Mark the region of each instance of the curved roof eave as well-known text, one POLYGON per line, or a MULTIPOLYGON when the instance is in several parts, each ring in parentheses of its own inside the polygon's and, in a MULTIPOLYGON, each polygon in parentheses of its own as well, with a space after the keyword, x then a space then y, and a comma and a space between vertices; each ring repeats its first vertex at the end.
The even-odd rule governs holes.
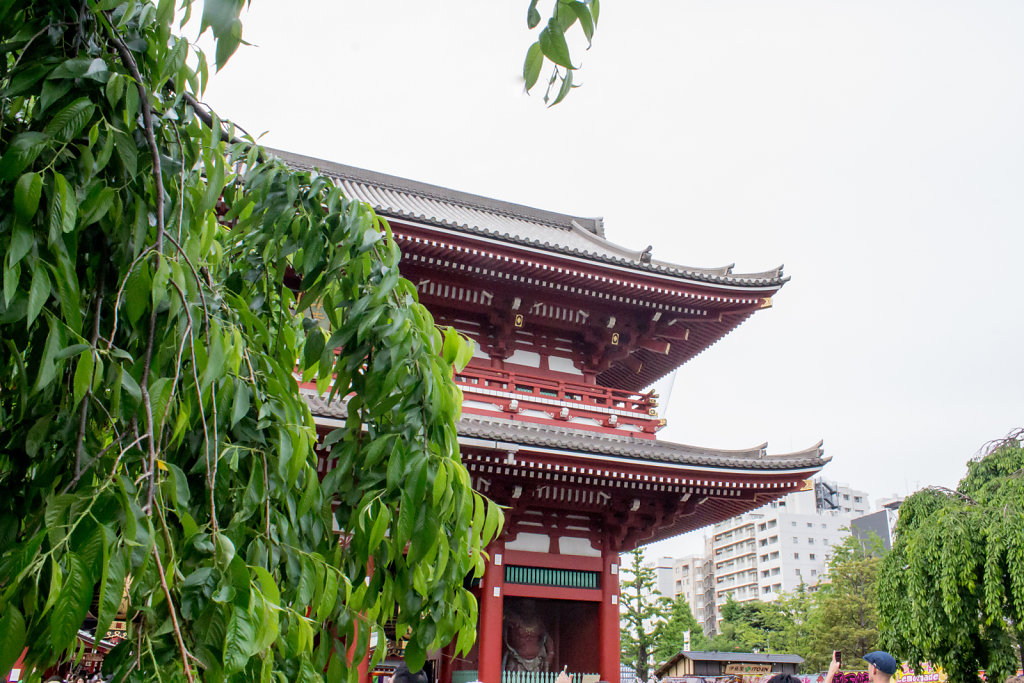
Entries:
POLYGON ((690 267, 650 258, 650 249, 634 250, 615 244, 604 237, 604 219, 572 216, 480 196, 451 189, 280 150, 266 149, 295 168, 321 172, 339 181, 349 196, 365 201, 386 217, 419 221, 426 224, 451 229, 633 269, 698 282, 745 287, 781 287, 789 278, 783 275, 782 266, 758 273, 733 273, 733 264, 715 268, 690 267))

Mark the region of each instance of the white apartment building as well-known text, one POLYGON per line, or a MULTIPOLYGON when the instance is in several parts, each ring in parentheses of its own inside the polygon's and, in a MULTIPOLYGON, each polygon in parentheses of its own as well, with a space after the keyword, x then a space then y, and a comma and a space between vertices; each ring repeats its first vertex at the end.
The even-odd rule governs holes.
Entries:
POLYGON ((804 584, 812 589, 824 580, 831 547, 842 541, 853 518, 863 516, 869 509, 868 496, 863 492, 824 481, 817 481, 806 490, 795 493, 759 509, 714 525, 706 558, 684 558, 675 564, 676 594, 685 594, 695 614, 708 633, 711 625, 716 633, 721 619, 721 608, 730 596, 740 602, 758 599, 769 601, 804 584), (700 577, 705 589, 702 593, 697 588, 695 567, 700 564, 699 559, 704 561, 700 577), (689 581, 682 580, 685 571, 689 581))

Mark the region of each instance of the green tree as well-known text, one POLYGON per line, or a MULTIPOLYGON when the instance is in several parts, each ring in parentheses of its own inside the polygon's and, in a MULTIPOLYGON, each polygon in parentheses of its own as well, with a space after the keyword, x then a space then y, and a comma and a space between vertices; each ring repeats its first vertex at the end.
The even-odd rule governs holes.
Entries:
MULTIPOLYGON (((392 618, 413 631, 405 654, 412 669, 421 666, 426 651, 453 640, 465 651, 474 639, 476 603, 462 582, 485 566, 481 550, 500 528, 501 511, 474 492, 459 459, 455 427, 462 399, 450 373, 472 355, 468 343, 451 330, 441 332, 397 269, 400 255, 387 223, 320 174, 293 172, 197 102, 210 75, 205 55, 174 29, 201 6, 192 0, 6 0, 0 3, 0 495, 0 672, 7 671, 28 643, 28 667, 44 667, 71 653, 79 630, 92 610, 97 636, 106 634, 127 585, 128 639, 112 651, 104 666, 121 680, 317 680, 355 678, 346 651, 365 652, 370 633, 392 618), (317 468, 318 434, 295 373, 346 406, 348 419, 321 442, 334 467, 321 480, 317 468)), ((241 41, 240 0, 207 0, 199 22, 216 38, 216 64, 222 66, 241 41)))
POLYGON ((683 649, 685 641, 685 632, 690 631, 690 650, 702 650, 708 640, 692 612, 690 605, 683 596, 680 595, 670 602, 664 621, 659 622, 654 629, 654 649, 653 654, 654 660, 660 662, 665 661, 683 649))
POLYGON ((620 587, 620 641, 622 662, 634 668, 638 680, 646 681, 650 671, 655 644, 655 632, 658 625, 664 620, 668 601, 656 590, 656 573, 654 567, 645 563, 642 549, 636 549, 628 554, 630 566, 622 568, 623 578, 620 587))
POLYGON ((840 650, 850 663, 877 648, 878 632, 877 597, 877 580, 883 549, 877 535, 865 541, 850 533, 839 545, 833 547, 833 553, 829 561, 828 581, 819 588, 816 598, 817 606, 811 642, 814 647, 804 655, 806 670, 821 671, 828 667, 833 650, 840 650))
POLYGON ((1024 451, 1021 440, 1024 432, 1018 431, 987 449, 983 455, 968 463, 968 472, 955 491, 936 488, 924 489, 907 498, 901 507, 894 546, 882 564, 879 580, 879 607, 882 646, 915 665, 925 660, 944 667, 952 683, 976 681, 979 668, 987 671, 988 680, 1002 680, 1020 665, 1020 649, 1024 641, 1024 451))
POLYGON ((801 583, 796 591, 781 594, 772 604, 774 607, 769 651, 773 653, 798 654, 805 659, 803 671, 817 671, 808 664, 813 652, 812 640, 817 628, 817 616, 818 612, 814 594, 810 592, 805 584, 801 583))
POLYGON ((718 633, 709 644, 710 649, 728 652, 750 652, 755 649, 762 651, 770 651, 776 633, 781 634, 783 621, 776 603, 755 600, 738 602, 730 594, 722 608, 722 621, 719 626, 718 633))

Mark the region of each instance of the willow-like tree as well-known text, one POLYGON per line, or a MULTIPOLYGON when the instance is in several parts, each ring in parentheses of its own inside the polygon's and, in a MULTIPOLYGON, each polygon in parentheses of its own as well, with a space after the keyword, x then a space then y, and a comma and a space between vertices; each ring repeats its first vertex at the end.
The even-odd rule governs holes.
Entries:
MULTIPOLYGON (((450 372, 471 356, 469 344, 452 331, 441 332, 398 271, 399 252, 387 224, 365 204, 348 199, 327 177, 288 169, 197 102, 209 77, 206 56, 175 30, 199 5, 190 0, 6 0, 0 3, 0 584, 0 672, 6 672, 27 646, 27 667, 36 671, 74 653, 79 628, 88 622, 102 638, 126 597, 128 637, 108 655, 103 669, 123 680, 353 680, 357 672, 347 652, 364 653, 370 634, 395 617, 399 632, 412 629, 405 656, 412 669, 422 665, 426 651, 456 639, 463 651, 473 642, 477 607, 463 580, 483 569, 482 549, 499 529, 501 511, 474 492, 459 458, 455 427, 462 400, 450 372), (318 433, 295 374, 347 406, 347 419, 323 441, 334 467, 321 480, 316 473, 318 433)), ((216 63, 222 66, 241 40, 240 0, 208 0, 199 19, 216 37, 216 63)))
POLYGON ((928 488, 909 497, 901 506, 894 547, 881 564, 879 579, 879 616, 881 645, 914 665, 926 660, 943 667, 952 683, 978 682, 978 669, 985 669, 988 680, 1002 680, 1021 665, 1019 652, 1024 640, 1024 453, 1020 431, 988 448, 984 455, 968 463, 968 472, 955 491, 928 488))

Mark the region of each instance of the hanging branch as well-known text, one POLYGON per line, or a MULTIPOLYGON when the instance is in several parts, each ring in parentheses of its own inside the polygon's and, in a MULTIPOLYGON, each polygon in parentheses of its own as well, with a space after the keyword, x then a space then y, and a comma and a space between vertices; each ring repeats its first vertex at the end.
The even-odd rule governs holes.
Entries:
MULTIPOLYGON (((82 404, 80 410, 79 428, 76 442, 75 455, 75 474, 74 481, 78 481, 82 473, 81 462, 83 453, 89 401, 92 396, 92 377, 90 377, 88 387, 82 399, 82 404)), ((93 356, 94 364, 95 362, 96 347, 99 336, 101 306, 104 292, 104 281, 101 273, 97 290, 95 303, 93 331, 91 336, 89 353, 93 356)))
MULTIPOLYGON (((156 200, 154 207, 157 231, 154 249, 159 260, 163 258, 162 254, 165 225, 163 198, 164 193, 160 152, 156 141, 149 96, 135 60, 129 49, 111 27, 111 40, 123 63, 135 81, 139 95, 143 121, 144 135, 148 144, 152 161, 156 200)), ((142 376, 139 385, 145 413, 149 460, 148 467, 149 484, 146 504, 144 508, 147 514, 151 515, 156 483, 156 437, 151 397, 147 388, 155 342, 157 310, 154 306, 150 314, 142 376)))

